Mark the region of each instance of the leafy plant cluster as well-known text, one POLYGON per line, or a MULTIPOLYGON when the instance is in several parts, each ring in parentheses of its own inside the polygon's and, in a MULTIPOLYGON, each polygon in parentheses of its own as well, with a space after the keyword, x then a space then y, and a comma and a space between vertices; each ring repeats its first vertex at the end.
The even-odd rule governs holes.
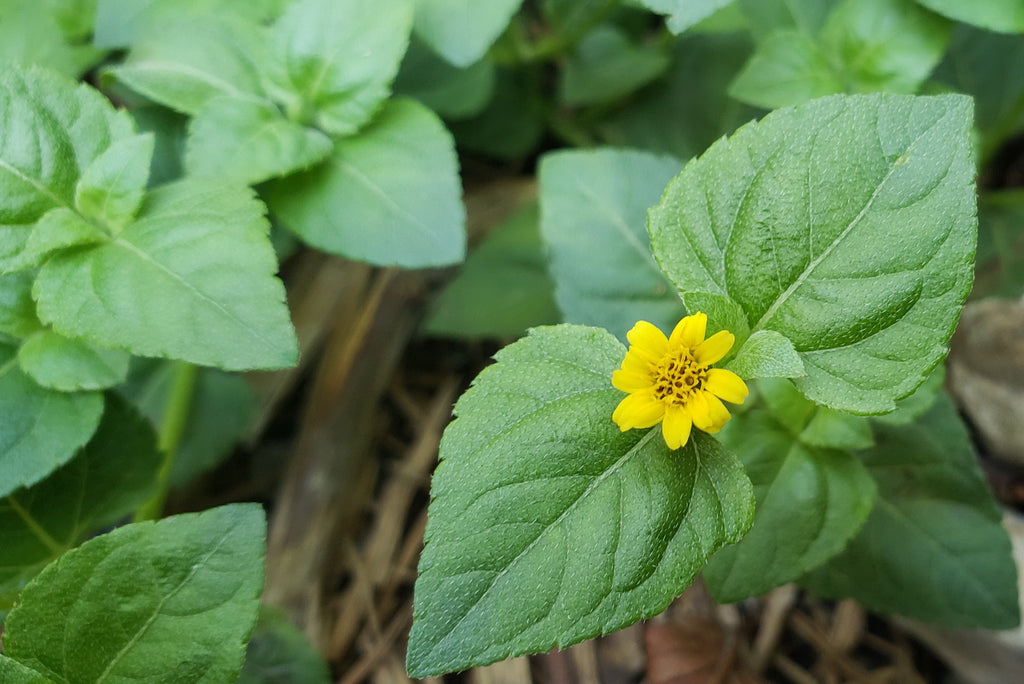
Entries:
MULTIPOLYGON (((215 464, 245 431, 255 399, 239 371, 288 368, 299 355, 278 262, 299 245, 382 266, 425 268, 459 263, 467 244, 457 153, 508 169, 549 149, 538 161, 539 197, 476 249, 424 325, 435 334, 508 336, 550 322, 504 350, 460 401, 441 446, 408 652, 411 675, 436 674, 585 639, 657 613, 701 571, 717 598, 736 601, 793 580, 825 596, 854 596, 870 607, 950 624, 1000 628, 1018 622, 1015 571, 996 507, 975 465, 973 448, 935 373, 974 277, 975 246, 988 292, 1021 292, 1021 191, 999 188, 1000 155, 1023 125, 1024 13, 1014 0, 961 3, 938 0, 561 0, 472 2, 456 11, 445 0, 53 0, 0 2, 0 438, 0 616, 5 616, 0 676, 4 682, 182 681, 260 681, 258 650, 242 667, 250 634, 295 642, 282 620, 259 610, 266 521, 259 506, 237 504, 160 520, 167 492, 215 464), (737 335, 725 366, 753 383, 755 394, 719 438, 696 433, 682 450, 670 451, 654 432, 619 432, 609 418, 621 395, 609 381, 626 350, 619 340, 638 318, 668 329, 688 310, 737 335), (988 184, 976 206, 977 168, 988 184)), ((326 678, 322 662, 301 655, 312 682, 326 678)))

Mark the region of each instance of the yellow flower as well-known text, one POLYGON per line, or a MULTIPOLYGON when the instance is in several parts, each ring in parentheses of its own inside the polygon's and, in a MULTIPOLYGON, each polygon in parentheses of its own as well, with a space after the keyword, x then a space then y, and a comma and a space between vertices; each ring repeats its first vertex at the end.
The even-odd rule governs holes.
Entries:
POLYGON ((645 321, 638 321, 627 335, 630 346, 620 369, 613 372, 612 383, 616 388, 628 393, 615 410, 611 418, 623 432, 636 428, 649 428, 661 422, 664 440, 670 449, 676 449, 686 444, 693 426, 710 433, 718 432, 731 417, 721 400, 741 404, 749 393, 747 387, 741 378, 731 371, 710 367, 725 356, 734 344, 734 334, 723 330, 705 339, 707 316, 702 312, 682 318, 668 338, 654 325, 645 321))

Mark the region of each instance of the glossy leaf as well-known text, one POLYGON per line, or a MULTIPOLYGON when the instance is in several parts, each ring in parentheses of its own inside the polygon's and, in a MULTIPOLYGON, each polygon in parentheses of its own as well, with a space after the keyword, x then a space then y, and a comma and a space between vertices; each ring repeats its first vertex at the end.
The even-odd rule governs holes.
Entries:
POLYGON ((149 194, 137 220, 110 242, 52 257, 40 271, 33 289, 40 318, 65 335, 82 338, 102 346, 125 348, 138 355, 175 357, 199 364, 235 369, 284 367, 295 363, 297 345, 285 303, 283 285, 273 276, 278 266, 267 236, 268 226, 262 215, 263 207, 248 190, 207 181, 187 180, 161 187, 149 194))
POLYGON ((453 65, 464 67, 479 61, 503 31, 522 3, 522 0, 490 0, 486 2, 466 2, 462 0, 416 0, 414 29, 417 36, 453 65))
POLYGON ((775 330, 791 340, 808 374, 795 382, 810 399, 838 409, 861 413, 884 413, 919 386, 942 357, 971 282, 976 235, 974 172, 969 140, 971 104, 964 96, 919 97, 875 95, 825 98, 774 113, 714 145, 703 157, 688 164, 650 215, 652 245, 660 266, 681 291, 723 293, 744 307, 752 331, 775 330))
POLYGON ((502 350, 455 407, 457 419, 446 431, 441 446, 441 461, 433 481, 428 523, 415 592, 414 619, 406 662, 411 676, 421 677, 493 662, 508 656, 566 646, 620 628, 663 610, 692 580, 708 554, 743 535, 749 525, 752 501, 749 483, 737 461, 712 438, 696 431, 682 450, 668 451, 658 429, 621 433, 609 417, 623 394, 610 386, 610 377, 626 351, 607 331, 569 325, 534 329, 527 337, 502 350))
POLYGON ((103 397, 96 393, 81 393, 67 394, 45 389, 26 376, 19 368, 15 348, 0 344, 0 496, 5 496, 16 489, 36 483, 73 457, 76 450, 87 442, 97 428, 103 411, 103 397))
POLYGON ((9 613, 3 638, 4 654, 56 680, 71 683, 134 679, 232 682, 241 668, 246 640, 257 619, 259 593, 262 587, 265 523, 262 510, 256 505, 231 505, 199 513, 125 526, 89 541, 50 565, 23 590, 19 604, 9 613))
POLYGON ((832 597, 854 597, 870 609, 898 613, 915 619, 968 628, 1007 629, 1019 624, 1017 573, 1009 539, 1000 521, 1002 514, 980 470, 967 433, 948 397, 943 397, 914 424, 902 426, 877 426, 878 447, 864 454, 864 462, 879 486, 879 501, 863 529, 843 553, 800 582, 815 593, 832 597))
POLYGON ((157 472, 162 458, 156 447, 156 437, 149 423, 117 397, 110 397, 99 427, 89 442, 73 459, 33 486, 12 492, 5 498, 0 498, 0 548, 4 548, 4 563, 0 570, 0 610, 10 609, 22 587, 48 563, 105 526, 115 524, 138 508, 155 489, 157 472))
POLYGON ((18 361, 23 371, 43 387, 66 392, 104 389, 121 383, 126 378, 130 356, 124 351, 99 347, 80 340, 67 338, 51 330, 41 330, 25 340, 18 352, 18 361))
POLYGON ((631 150, 601 149, 588 151, 565 151, 548 154, 541 161, 539 172, 541 212, 541 231, 551 262, 550 271, 556 287, 556 299, 566 321, 604 327, 622 339, 637 320, 647 320, 669 331, 683 315, 683 307, 675 290, 659 270, 651 253, 645 229, 645 216, 648 207, 657 202, 665 185, 682 167, 682 163, 672 157, 631 150))
POLYGON ((274 182, 266 191, 267 203, 287 228, 318 249, 372 263, 417 268, 451 264, 461 260, 465 252, 464 214, 458 170, 452 139, 437 116, 412 100, 392 100, 371 124, 357 136, 338 140, 331 156, 315 169, 274 182))

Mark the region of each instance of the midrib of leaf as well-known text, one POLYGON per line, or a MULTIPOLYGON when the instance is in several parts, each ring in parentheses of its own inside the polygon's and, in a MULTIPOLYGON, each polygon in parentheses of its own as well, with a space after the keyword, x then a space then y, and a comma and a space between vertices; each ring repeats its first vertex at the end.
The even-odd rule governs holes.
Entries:
POLYGON ((557 518, 540 531, 534 539, 519 553, 504 566, 490 581, 488 586, 478 599, 453 626, 438 639, 430 652, 431 657, 444 640, 457 629, 468 617, 476 606, 480 604, 499 580, 514 566, 538 544, 543 537, 562 523, 581 501, 585 500, 607 477, 616 472, 633 456, 637 453, 656 435, 661 431, 657 426, 649 430, 642 438, 621 457, 596 478, 557 518))
MULTIPOLYGON (((198 563, 194 564, 187 575, 179 584, 160 600, 152 614, 118 653, 112 659, 106 668, 96 680, 97 684, 104 681, 129 650, 148 630, 160 615, 163 606, 183 588, 220 548, 230 535, 232 531, 226 531, 213 549, 198 563)), ((65 657, 65 668, 67 663, 65 657)))
POLYGON ((6 497, 12 509, 25 524, 35 537, 56 556, 61 554, 68 548, 56 541, 38 522, 27 510, 22 507, 13 494, 6 497))
MULTIPOLYGON (((772 304, 765 313, 751 329, 751 333, 761 330, 771 319, 794 292, 812 275, 814 271, 832 252, 860 222, 870 209, 884 187, 895 171, 900 165, 899 160, 910 153, 919 141, 935 126, 944 120, 948 112, 919 134, 911 143, 903 154, 898 157, 884 177, 878 184, 868 200, 860 211, 822 253, 812 261, 808 265, 804 270, 772 304)), ((808 232, 813 231, 813 226, 808 226, 808 232)))
POLYGON ((120 237, 108 244, 124 248, 167 275, 191 292, 198 298, 223 314, 251 334, 269 350, 273 352, 279 351, 271 342, 264 337, 260 330, 251 327, 245 322, 214 299, 204 293, 189 282, 183 277, 155 259, 151 256, 133 244, 120 237))
POLYGON ((254 99, 271 104, 270 100, 259 96, 253 93, 236 88, 233 84, 214 75, 186 64, 150 59, 144 59, 139 62, 124 64, 125 68, 156 71, 161 70, 171 73, 177 73, 194 78, 210 85, 226 94, 244 99, 254 99))
POLYGON ((643 245, 637 237, 630 229, 621 215, 612 208, 588 186, 580 182, 576 185, 585 197, 594 202, 597 207, 603 211, 610 220, 610 222, 629 244, 651 268, 661 278, 661 273, 650 249, 643 245))
POLYGON ((74 211, 76 210, 52 192, 49 188, 42 184, 37 180, 26 175, 21 171, 4 160, 0 158, 0 168, 4 169, 36 188, 42 194, 53 201, 56 205, 74 211))
POLYGON ((376 184, 355 167, 342 159, 333 159, 332 163, 339 167, 341 171, 353 177, 380 198, 398 214, 406 219, 423 233, 432 238, 437 237, 432 230, 416 216, 410 213, 395 202, 380 186, 376 184))

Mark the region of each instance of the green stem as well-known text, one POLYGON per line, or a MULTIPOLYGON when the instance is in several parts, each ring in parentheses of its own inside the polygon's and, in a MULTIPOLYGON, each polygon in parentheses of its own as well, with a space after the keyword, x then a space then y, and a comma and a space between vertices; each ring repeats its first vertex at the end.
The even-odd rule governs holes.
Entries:
POLYGON ((133 519, 137 522, 156 519, 161 517, 170 487, 170 477, 190 412, 198 370, 197 366, 184 362, 177 362, 172 385, 158 435, 158 447, 164 455, 157 476, 157 489, 153 496, 140 507, 133 519))

